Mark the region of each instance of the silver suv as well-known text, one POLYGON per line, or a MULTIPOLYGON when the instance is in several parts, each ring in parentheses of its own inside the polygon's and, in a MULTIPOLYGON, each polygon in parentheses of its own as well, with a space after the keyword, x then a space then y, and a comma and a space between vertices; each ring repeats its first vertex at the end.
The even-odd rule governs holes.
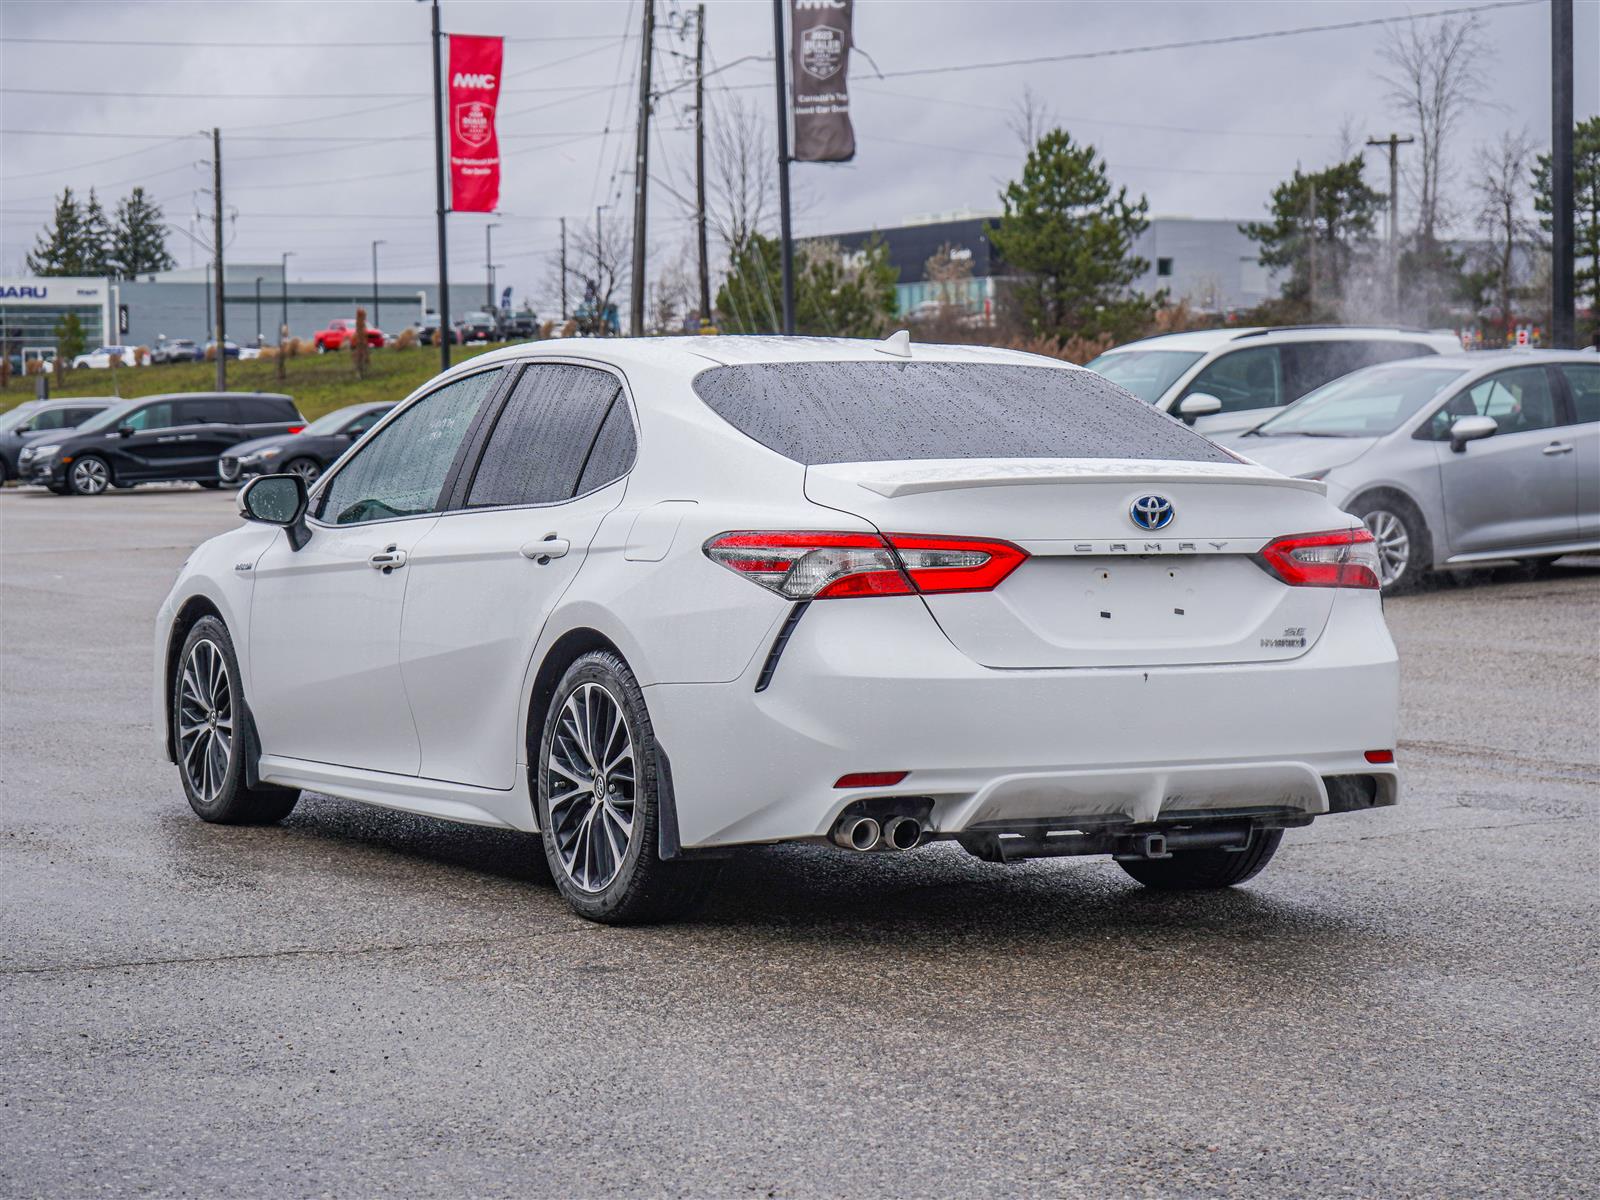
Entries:
POLYGON ((1523 351, 1460 353, 1371 367, 1327 385, 1245 434, 1216 438, 1220 443, 1286 475, 1325 481, 1331 501, 1366 522, 1378 546, 1384 588, 1404 588, 1430 569, 1508 558, 1540 560, 1600 549, 1600 359, 1591 351, 1523 351))
POLYGON ((1087 366, 1210 436, 1247 429, 1329 381, 1373 364, 1430 355, 1460 352, 1460 341, 1454 334, 1371 327, 1305 326, 1276 328, 1238 328, 1185 332, 1148 338, 1107 351, 1087 366))

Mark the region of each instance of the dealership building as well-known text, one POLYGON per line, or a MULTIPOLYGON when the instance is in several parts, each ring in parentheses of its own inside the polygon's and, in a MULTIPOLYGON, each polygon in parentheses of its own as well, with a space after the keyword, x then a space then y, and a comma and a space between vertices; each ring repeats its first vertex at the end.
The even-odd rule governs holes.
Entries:
MULTIPOLYGON (((1199 311, 1221 313, 1255 307, 1276 294, 1278 285, 1259 260, 1259 248, 1239 231, 1240 221, 1156 216, 1136 240, 1132 251, 1149 265, 1132 287, 1149 296, 1165 290, 1172 301, 1186 300, 1199 311)), ((941 286, 927 279, 927 261, 948 245, 955 260, 970 262, 970 278, 950 286, 959 293, 953 299, 974 314, 993 318, 998 282, 1006 276, 1006 268, 989 241, 987 231, 999 215, 963 212, 912 218, 901 226, 836 234, 811 240, 838 242, 847 253, 861 250, 873 237, 883 240, 891 266, 898 268, 897 315, 911 315, 922 305, 941 303, 941 286)))
MULTIPOLYGON (((88 350, 105 343, 153 348, 164 340, 187 338, 203 344, 213 336, 215 299, 209 267, 179 269, 132 280, 59 277, 0 278, 0 336, 7 353, 25 360, 54 355, 57 323, 70 312, 77 315, 88 350)), ((287 282, 280 263, 225 265, 225 328, 228 339, 242 345, 276 341, 280 324, 287 322, 291 335, 306 338, 335 318, 352 318, 358 305, 367 309, 369 322, 391 334, 418 321, 436 306, 436 283, 383 282, 375 294, 372 282, 287 282)))

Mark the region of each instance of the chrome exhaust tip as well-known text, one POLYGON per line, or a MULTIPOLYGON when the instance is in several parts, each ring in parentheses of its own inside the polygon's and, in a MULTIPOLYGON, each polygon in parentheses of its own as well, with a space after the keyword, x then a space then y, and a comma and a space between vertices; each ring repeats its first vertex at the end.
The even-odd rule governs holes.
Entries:
POLYGON ((862 852, 870 850, 877 844, 880 836, 880 825, 874 818, 857 816, 843 818, 836 826, 832 834, 833 842, 842 848, 862 852))
POLYGON ((915 818, 907 816, 895 816, 885 822, 882 828, 882 844, 884 849, 898 851, 909 850, 919 845, 922 837, 922 829, 920 824, 915 818))

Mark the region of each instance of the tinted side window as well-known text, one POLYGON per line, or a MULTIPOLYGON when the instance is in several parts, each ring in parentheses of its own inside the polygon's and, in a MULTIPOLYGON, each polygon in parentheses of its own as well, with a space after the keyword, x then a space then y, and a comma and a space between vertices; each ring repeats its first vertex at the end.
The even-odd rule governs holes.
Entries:
POLYGON ((102 410, 98 408, 74 408, 64 410, 65 416, 63 425, 71 427, 81 424, 102 410))
POLYGON ((233 407, 231 402, 225 399, 212 398, 177 401, 174 424, 185 425, 216 423, 231 423, 233 419, 233 407))
POLYGON ((1226 353, 1205 367, 1184 391, 1185 396, 1198 393, 1215 396, 1221 402, 1224 413, 1282 406, 1291 398, 1286 396, 1278 346, 1258 346, 1226 353))
POLYGON ((381 409, 360 416, 346 426, 343 432, 353 440, 358 438, 375 425, 388 413, 389 409, 381 409))
POLYGON ((1583 364, 1562 364, 1557 367, 1564 376, 1572 395, 1577 423, 1591 423, 1600 422, 1600 365, 1594 366, 1583 364))
POLYGON ((121 423, 137 430, 145 430, 170 427, 175 424, 173 403, 168 401, 147 405, 128 415, 121 423))
POLYGON ((1550 428, 1556 424, 1554 400, 1548 376, 1542 366, 1527 366, 1500 372, 1485 378, 1454 396, 1432 417, 1429 429, 1434 440, 1446 440, 1455 418, 1471 415, 1486 415, 1495 418, 1501 435, 1550 428))
POLYGON ((31 431, 39 431, 63 428, 79 422, 69 419, 69 414, 75 410, 59 409, 42 411, 30 424, 31 431))
POLYGON ((468 507, 561 502, 572 497, 602 421, 619 387, 616 379, 608 373, 590 368, 560 364, 535 364, 526 368, 499 416, 482 456, 467 497, 468 507))
POLYGON ((632 468, 636 453, 636 440, 627 402, 620 390, 616 394, 598 433, 578 484, 576 494, 583 495, 624 476, 632 468))
POLYGON ((1412 358, 1432 352, 1427 346, 1417 343, 1394 341, 1365 341, 1343 340, 1286 344, 1281 349, 1288 400, 1295 400, 1326 383, 1359 369, 1380 363, 1412 358))
POLYGON ((257 424, 280 423, 293 420, 293 414, 287 411, 288 406, 282 402, 256 397, 235 397, 233 402, 239 415, 237 419, 243 424, 257 424))
POLYGON ((336 524, 352 524, 435 511, 452 464, 477 411, 499 382, 499 370, 476 373, 439 389, 413 404, 333 476, 318 505, 318 518, 336 524))

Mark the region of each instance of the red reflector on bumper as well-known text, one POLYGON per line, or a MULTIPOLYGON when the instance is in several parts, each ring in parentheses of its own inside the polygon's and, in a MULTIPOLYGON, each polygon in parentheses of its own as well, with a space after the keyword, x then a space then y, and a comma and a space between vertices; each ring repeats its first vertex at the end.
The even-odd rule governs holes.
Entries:
POLYGON ((1370 750, 1364 753, 1366 761, 1375 764, 1392 764, 1395 760, 1393 750, 1370 750))
POLYGON ((910 773, 906 771, 890 771, 888 772, 866 772, 846 774, 840 777, 833 786, 837 789, 891 786, 900 782, 910 773))

